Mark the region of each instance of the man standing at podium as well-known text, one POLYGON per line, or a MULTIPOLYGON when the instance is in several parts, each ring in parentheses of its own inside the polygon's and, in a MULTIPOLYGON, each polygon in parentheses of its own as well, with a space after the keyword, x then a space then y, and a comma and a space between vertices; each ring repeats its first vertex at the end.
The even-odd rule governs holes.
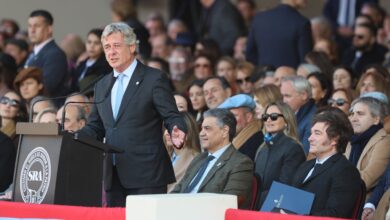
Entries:
POLYGON ((101 140, 105 137, 106 143, 124 150, 121 154, 108 155, 105 165, 105 175, 104 184, 108 206, 125 206, 126 195, 147 194, 166 193, 167 184, 174 182, 175 178, 170 159, 163 143, 162 127, 163 123, 170 133, 175 146, 180 147, 185 139, 186 126, 176 107, 166 74, 160 71, 146 66, 136 59, 137 39, 132 28, 123 23, 112 23, 105 27, 101 39, 107 61, 114 70, 97 83, 95 89, 95 99, 97 103, 93 108, 87 125, 80 131, 101 140))

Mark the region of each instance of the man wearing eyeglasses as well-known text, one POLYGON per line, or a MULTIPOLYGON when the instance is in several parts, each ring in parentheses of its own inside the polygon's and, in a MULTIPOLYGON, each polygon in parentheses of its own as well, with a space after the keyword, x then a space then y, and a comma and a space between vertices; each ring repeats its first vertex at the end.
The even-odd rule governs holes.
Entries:
POLYGON ((233 140, 233 145, 242 153, 254 160, 256 152, 258 148, 263 142, 262 123, 256 119, 255 111, 256 105, 252 97, 248 95, 244 94, 240 94, 231 97, 224 101, 218 108, 223 108, 228 109, 232 112, 235 117, 237 122, 236 131, 236 135, 233 140))
POLYGON ((387 50, 384 46, 380 45, 376 42, 377 28, 373 24, 367 23, 362 23, 364 24, 357 25, 354 30, 354 34, 352 43, 352 47, 346 51, 342 60, 342 63, 352 68, 355 74, 355 78, 359 78, 362 72, 363 68, 369 64, 378 63, 383 63, 387 50))

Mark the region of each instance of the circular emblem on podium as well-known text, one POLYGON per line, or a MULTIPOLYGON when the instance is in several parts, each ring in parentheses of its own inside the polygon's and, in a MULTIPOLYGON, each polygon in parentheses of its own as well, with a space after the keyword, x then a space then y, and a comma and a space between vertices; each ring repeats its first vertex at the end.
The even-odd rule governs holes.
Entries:
POLYGON ((49 155, 47 151, 42 147, 37 147, 30 152, 27 156, 24 162, 21 170, 20 183, 20 190, 22 199, 26 203, 33 203, 40 204, 44 199, 47 193, 50 184, 51 170, 51 164, 49 155))

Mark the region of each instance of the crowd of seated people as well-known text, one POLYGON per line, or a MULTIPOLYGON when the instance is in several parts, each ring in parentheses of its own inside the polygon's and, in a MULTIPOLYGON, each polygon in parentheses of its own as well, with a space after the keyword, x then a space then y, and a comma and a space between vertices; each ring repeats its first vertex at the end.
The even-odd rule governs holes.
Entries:
MULTIPOLYGON (((378 1, 358 0, 348 7, 343 1, 329 0, 324 2, 322 13, 311 19, 305 17, 298 12, 310 1, 282 0, 274 7, 261 11, 255 0, 228 1, 224 0, 197 1, 191 6, 170 0, 169 20, 156 12, 151 13, 144 23, 137 18, 137 9, 132 0, 113 0, 107 10, 113 14, 113 22, 124 22, 134 29, 138 39, 137 60, 165 72, 170 80, 173 96, 188 128, 186 139, 182 149, 175 148, 166 132, 164 143, 171 158, 177 182, 168 186, 169 192, 180 193, 214 192, 238 195, 239 208, 250 209, 252 180, 254 175, 260 176, 258 210, 265 199, 274 180, 313 192, 316 196, 311 215, 352 218, 352 205, 357 198, 347 193, 340 203, 319 204, 327 199, 338 199, 327 187, 322 183, 337 184, 344 179, 334 179, 333 175, 340 175, 348 171, 350 190, 356 190, 360 178, 365 185, 368 204, 360 214, 364 220, 369 220, 385 215, 389 208, 388 196, 388 171, 390 156, 390 104, 390 14, 390 9, 383 8, 378 1), (310 176, 317 163, 328 169, 317 175, 325 175, 318 180, 310 176), (341 135, 335 133, 339 128, 351 133, 341 135), (329 163, 344 169, 337 172, 329 163), (340 120, 347 125, 339 125, 340 120)), ((17 122, 58 123, 65 131, 76 132, 87 124, 93 101, 95 84, 112 71, 101 43, 102 29, 91 27, 83 33, 86 41, 80 45, 82 37, 71 34, 77 41, 66 39, 58 46, 53 36, 54 27, 58 28, 55 15, 45 10, 34 10, 27 17, 25 24, 29 29, 23 32, 12 18, 2 18, 0 25, 0 130, 2 154, 0 161, 8 171, 0 172, 0 191, 11 190, 12 171, 18 145, 18 137, 15 128, 17 122), (81 49, 70 56, 66 48, 81 49)))

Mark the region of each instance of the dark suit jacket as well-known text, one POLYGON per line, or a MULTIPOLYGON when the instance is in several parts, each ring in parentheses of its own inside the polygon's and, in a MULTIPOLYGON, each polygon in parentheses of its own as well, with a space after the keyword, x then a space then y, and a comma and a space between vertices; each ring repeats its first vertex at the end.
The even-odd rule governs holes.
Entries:
MULTIPOLYGON (((72 75, 72 91, 80 91, 90 86, 90 83, 93 83, 97 78, 109 73, 113 70, 106 60, 106 59, 103 53, 96 61, 95 63, 88 68, 85 74, 83 79, 79 82, 79 78, 83 72, 86 66, 87 59, 80 63, 73 72, 72 75)), ((92 88, 93 90, 93 85, 92 88)))
POLYGON ((390 163, 389 163, 385 172, 381 178, 378 184, 375 188, 373 192, 369 198, 368 198, 367 202, 369 202, 375 205, 375 207, 378 207, 378 204, 381 199, 383 195, 390 187, 390 163))
MULTIPOLYGON (((306 158, 303 148, 298 142, 291 138, 287 136, 282 132, 280 132, 271 140, 273 141, 262 144, 267 145, 268 149, 268 153, 263 148, 258 152, 255 168, 255 173, 261 177, 261 182, 260 187, 261 193, 260 204, 262 204, 266 197, 273 181, 277 181, 286 184, 290 185, 296 170, 300 164, 304 162, 306 158), (264 159, 264 161, 257 161, 260 159, 264 159)), ((266 147, 265 145, 260 147, 266 147)))
POLYGON ((249 33, 246 52, 246 59, 256 65, 272 65, 276 67, 283 66, 290 66, 295 68, 304 61, 304 57, 312 48, 313 44, 310 21, 299 13, 297 10, 285 4, 280 4, 280 5, 267 11, 258 13, 253 20, 249 33))
POLYGON ((312 119, 317 110, 316 106, 313 99, 311 99, 301 107, 296 114, 297 123, 298 127, 298 132, 300 140, 303 146, 303 148, 306 154, 308 154, 310 146, 308 139, 310 137, 312 124, 312 119))
MULTIPOLYGON (((126 188, 160 187, 176 181, 169 156, 163 143, 163 135, 162 130, 163 122, 170 133, 176 124, 182 131, 186 132, 186 126, 178 111, 171 91, 169 87, 169 81, 166 75, 160 71, 146 66, 139 61, 129 83, 121 103, 117 118, 118 119, 114 120, 111 104, 111 95, 108 94, 112 87, 113 73, 106 76, 96 84, 95 91, 95 101, 105 100, 100 104, 93 106, 87 125, 80 131, 99 139, 106 138, 106 143, 123 149, 125 153, 119 154, 115 154, 116 162, 116 167, 121 184, 126 188)), ((105 182, 105 188, 110 190, 111 184, 112 158, 109 154, 107 158, 106 168, 107 172, 105 182)))
POLYGON ((222 0, 216 0, 214 4, 211 7, 211 9, 203 9, 198 33, 199 33, 200 37, 209 37, 217 42, 221 50, 222 54, 227 55, 232 55, 235 42, 237 38, 246 34, 246 28, 244 20, 238 10, 230 1, 222 0))
MULTIPOLYGON (((238 208, 249 208, 249 204, 251 199, 251 192, 253 173, 253 162, 246 156, 237 151, 232 145, 230 145, 210 170, 201 184, 198 192, 202 192, 217 193, 237 195, 242 202, 238 208)), ((194 177, 197 173, 204 160, 207 158, 208 154, 209 153, 205 152, 195 157, 189 166, 183 178, 175 187, 172 193, 183 193, 194 177)))
POLYGON ((344 218, 351 218, 355 207, 356 200, 360 192, 360 187, 361 181, 359 172, 343 155, 338 153, 329 158, 322 166, 318 168, 318 172, 313 173, 303 184, 303 182, 308 173, 315 166, 316 159, 304 162, 297 170, 292 182, 292 185, 303 190, 314 193, 315 197, 313 205, 310 214, 316 216, 326 216, 344 218))
POLYGON ((46 91, 48 91, 51 97, 55 97, 59 96, 66 95, 67 91, 65 86, 69 77, 68 72, 68 68, 67 59, 65 54, 57 45, 53 39, 43 47, 40 52, 36 55, 32 61, 29 66, 36 66, 43 69, 43 80, 46 91))
POLYGON ((383 46, 376 43, 375 43, 372 48, 371 50, 364 52, 357 62, 356 66, 352 67, 351 65, 353 62, 355 58, 356 49, 354 48, 349 48, 345 53, 341 62, 345 65, 350 67, 354 70, 355 78, 359 79, 361 75, 364 68, 365 67, 370 64, 382 64, 385 59, 385 56, 387 52, 387 48, 383 46))
POLYGON ((6 190, 12 182, 13 180, 14 167, 15 163, 16 155, 16 148, 14 145, 12 140, 2 132, 0 132, 0 192, 2 192, 6 190))

